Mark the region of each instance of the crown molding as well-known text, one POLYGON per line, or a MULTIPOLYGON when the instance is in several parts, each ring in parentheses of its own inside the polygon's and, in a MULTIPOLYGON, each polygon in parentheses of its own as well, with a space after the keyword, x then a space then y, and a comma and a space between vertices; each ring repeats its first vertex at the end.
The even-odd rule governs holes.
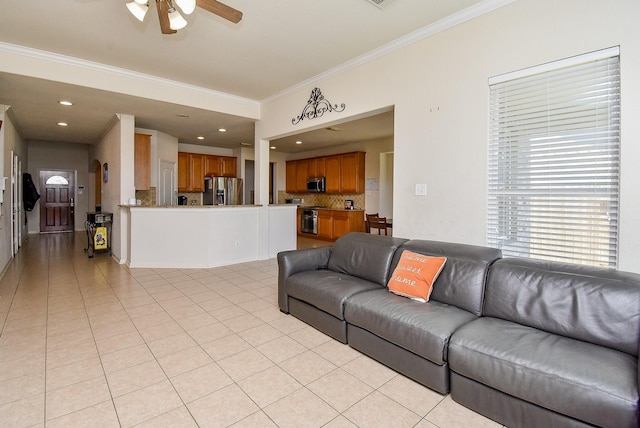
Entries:
POLYGON ((214 97, 223 98, 236 102, 255 106, 259 106, 259 101, 197 86, 156 76, 86 60, 41 50, 3 42, 0 42, 0 53, 6 53, 25 57, 47 62, 51 62, 96 72, 105 73, 116 77, 125 78, 147 82, 152 84, 159 85, 206 95, 214 97))
POLYGON ((318 86, 317 82, 325 80, 355 68, 427 38, 453 27, 507 5, 513 3, 518 0, 486 0, 469 7, 395 40, 337 66, 331 69, 299 83, 261 101, 262 106, 268 104, 286 96, 296 91, 312 86, 318 86))

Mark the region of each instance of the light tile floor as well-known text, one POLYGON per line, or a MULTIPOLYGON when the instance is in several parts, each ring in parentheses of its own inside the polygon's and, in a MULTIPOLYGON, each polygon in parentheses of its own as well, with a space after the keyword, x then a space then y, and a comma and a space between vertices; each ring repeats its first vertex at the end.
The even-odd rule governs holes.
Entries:
POLYGON ((127 269, 104 254, 88 259, 83 250, 86 242, 84 233, 32 235, 7 270, 0 284, 0 425, 4 427, 322 427, 497 427, 501 426, 420 385, 319 332, 291 316, 283 315, 277 308, 277 265, 275 259, 209 269, 127 269))

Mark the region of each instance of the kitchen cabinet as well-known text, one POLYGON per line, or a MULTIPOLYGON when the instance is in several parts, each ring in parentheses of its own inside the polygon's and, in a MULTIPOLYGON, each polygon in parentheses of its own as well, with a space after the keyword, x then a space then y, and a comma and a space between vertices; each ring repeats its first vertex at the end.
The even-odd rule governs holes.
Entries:
POLYGON ((150 180, 151 154, 151 135, 136 133, 134 140, 134 184, 136 190, 150 190, 151 186, 150 180))
POLYGON ((220 176, 227 177, 233 177, 233 178, 237 177, 237 157, 220 156, 220 176))
POLYGON ((362 211, 342 210, 335 210, 332 212, 333 216, 333 228, 332 239, 336 239, 350 232, 362 232, 365 230, 364 223, 364 214, 362 211))
MULTIPOLYGON (((347 233, 356 231, 361 232, 365 231, 364 222, 364 212, 360 210, 344 210, 318 209, 318 234, 314 236, 318 239, 331 240, 335 240, 347 233)), ((302 207, 298 210, 297 223, 298 221, 297 229, 299 235, 301 232, 300 228, 302 207)), ((313 235, 305 234, 303 235, 314 237, 313 235)))
POLYGON ((221 161, 220 156, 212 155, 207 155, 205 162, 205 176, 221 176, 221 161))
POLYGON ((333 214, 332 210, 326 210, 318 210, 318 232, 317 237, 323 239, 333 239, 333 214))
POLYGON ((191 188, 193 192, 204 192, 204 183, 205 169, 206 155, 192 154, 191 161, 192 168, 191 175, 191 182, 192 184, 191 188))
POLYGON ((309 178, 308 167, 308 160, 297 160, 296 163, 296 188, 298 192, 306 192, 307 186, 307 179, 309 178))
POLYGON ((233 157, 213 155, 206 155, 205 171, 205 175, 210 176, 233 177, 237 177, 237 158, 233 157))
POLYGON ((365 152, 351 152, 347 153, 292 161, 286 161, 286 192, 291 193, 306 193, 306 182, 308 178, 321 177, 326 177, 326 193, 341 194, 362 194, 365 190, 365 152))
POLYGON ((340 193, 341 189, 341 155, 334 155, 325 157, 326 189, 326 193, 340 193))
POLYGON ((233 157, 183 152, 178 152, 178 192, 204 192, 204 177, 208 175, 231 177, 237 177, 237 158, 233 157))
POLYGON ((354 152, 341 155, 341 187, 340 192, 344 194, 357 194, 364 193, 365 183, 365 152, 354 152))
POLYGON ((297 193, 297 161, 286 161, 286 193, 297 193))
POLYGON ((325 168, 325 157, 320 157, 318 158, 314 158, 308 159, 308 173, 309 177, 326 177, 325 168))
POLYGON ((308 160, 295 160, 286 162, 286 192, 291 193, 305 193, 307 190, 306 184, 308 176, 308 160))
POLYGON ((190 181, 191 173, 191 157, 189 153, 179 152, 178 155, 178 191, 183 192, 190 191, 191 185, 190 181))
POLYGON ((206 155, 193 153, 179 152, 178 155, 178 192, 204 192, 204 180, 206 159, 206 155))

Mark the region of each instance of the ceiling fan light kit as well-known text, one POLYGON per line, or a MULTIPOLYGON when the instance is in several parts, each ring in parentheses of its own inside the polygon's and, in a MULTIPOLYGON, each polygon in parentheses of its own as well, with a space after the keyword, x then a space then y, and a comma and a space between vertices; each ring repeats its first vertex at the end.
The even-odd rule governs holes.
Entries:
POLYGON ((137 1, 132 1, 126 4, 127 7, 133 16, 142 22, 149 8, 147 4, 143 4, 139 2, 141 1, 135 0, 137 1))
POLYGON ((177 10, 173 6, 170 2, 169 4, 170 6, 168 10, 168 14, 170 25, 171 30, 178 30, 184 28, 187 24, 187 22, 177 10))
POLYGON ((175 2, 180 9, 187 15, 189 15, 195 10, 196 4, 196 0, 175 0, 175 2))
MULTIPOLYGON (((161 31, 164 34, 173 34, 178 30, 186 27, 187 22, 173 4, 175 3, 185 15, 191 14, 197 6, 217 15, 234 23, 238 23, 242 18, 242 12, 241 12, 215 0, 155 0, 159 16, 161 31)), ((134 17, 142 22, 149 8, 149 0, 134 0, 125 4, 134 17)))

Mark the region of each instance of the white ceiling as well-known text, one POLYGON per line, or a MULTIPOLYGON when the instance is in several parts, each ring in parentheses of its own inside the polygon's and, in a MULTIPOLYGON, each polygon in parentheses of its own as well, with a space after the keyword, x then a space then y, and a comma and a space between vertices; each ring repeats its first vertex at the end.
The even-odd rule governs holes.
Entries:
MULTIPOLYGON (((161 35, 153 0, 144 22, 137 21, 125 7, 127 0, 58 0, 33 2, 21 0, 3 0, 0 18, 0 43, 36 49, 134 71, 258 101, 274 97, 288 89, 410 34, 490 0, 396 0, 382 10, 366 0, 227 0, 223 2, 243 12, 243 19, 237 25, 199 8, 186 18, 189 26, 172 35, 161 35)), ((224 114, 89 88, 3 73, 0 65, 0 104, 10 105, 20 133, 26 139, 94 144, 117 112, 136 116, 136 126, 158 130, 178 138, 183 143, 212 145, 218 147, 236 147, 242 142, 253 142, 253 121, 224 114), (76 104, 68 109, 58 106, 56 101, 64 98, 72 99, 76 104), (69 127, 61 128, 54 124, 62 120, 69 122, 69 127), (204 143, 194 139, 198 135, 206 136, 204 143), (220 127, 227 128, 227 133, 217 132, 220 127), (186 119, 176 115, 189 115, 186 119)), ((374 138, 373 129, 382 137, 394 132, 380 125, 392 117, 390 112, 385 118, 375 117, 372 122, 340 124, 341 132, 321 130, 304 136, 329 144, 358 137, 358 131, 370 130, 363 138, 374 138)), ((305 149, 293 144, 295 137, 280 140, 278 150, 294 152, 305 149)))

